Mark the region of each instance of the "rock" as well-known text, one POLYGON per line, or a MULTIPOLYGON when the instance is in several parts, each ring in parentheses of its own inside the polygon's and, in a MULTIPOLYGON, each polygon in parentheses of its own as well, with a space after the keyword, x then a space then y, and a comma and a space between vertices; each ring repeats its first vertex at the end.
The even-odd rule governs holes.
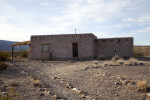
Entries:
POLYGON ((51 91, 46 91, 47 94, 51 94, 51 91))
POLYGON ((120 77, 118 76, 115 78, 120 79, 120 77))
POLYGON ((122 85, 122 83, 120 82, 115 82, 115 85, 122 85))
POLYGON ((104 76, 106 76, 106 74, 104 73, 101 74, 104 76))
POLYGON ((122 80, 122 84, 126 85, 130 82, 128 80, 124 80, 123 82, 122 80))
POLYGON ((72 86, 68 83, 67 82, 65 87, 68 88, 72 86))
POLYGON ((75 91, 79 90, 76 88, 71 89, 74 91, 75 91))
POLYGON ((65 83, 62 79, 60 82, 61 84, 65 83))
POLYGON ((57 79, 62 79, 59 77, 57 77, 57 79))
POLYGON ((91 96, 87 96, 85 97, 89 100, 96 100, 91 97, 91 96))
POLYGON ((81 70, 85 71, 90 68, 88 67, 86 67, 81 70))
POLYGON ((41 92, 40 96, 44 96, 46 94, 42 93, 41 92))
POLYGON ((144 63, 140 63, 140 65, 144 65, 144 63))
POLYGON ((77 92, 78 94, 82 94, 85 93, 81 90, 78 90, 77 92))
POLYGON ((115 94, 115 96, 119 96, 119 94, 115 94))
POLYGON ((45 91, 45 89, 44 88, 40 88, 39 91, 45 91))
POLYGON ((52 79, 55 79, 53 80, 58 79, 62 79, 60 77, 52 76, 52 79))
POLYGON ((75 88, 71 89, 75 91, 77 89, 75 88))
POLYGON ((150 93, 148 93, 147 96, 150 97, 150 93))
POLYGON ((6 92, 7 88, 7 86, 3 86, 2 88, 2 92, 6 92))
POLYGON ((52 98, 57 99, 57 96, 55 95, 53 95, 52 98))
POLYGON ((65 100, 63 98, 59 97, 58 97, 55 95, 51 96, 55 99, 53 100, 65 100))
POLYGON ((100 66, 93 66, 90 68, 100 68, 100 66))
POLYGON ((58 78, 53 76, 52 75, 52 79, 54 79, 54 80, 58 78))
POLYGON ((120 78, 120 81, 125 81, 127 79, 125 78, 120 78))
POLYGON ((23 74, 26 72, 22 71, 20 72, 23 74))
POLYGON ((6 92, 2 92, 3 95, 6 95, 6 92))
POLYGON ((86 98, 85 94, 83 94, 82 93, 81 98, 86 98))
POLYGON ((56 64, 51 64, 51 66, 55 65, 56 64))
POLYGON ((136 82, 131 82, 127 85, 136 85, 136 82))

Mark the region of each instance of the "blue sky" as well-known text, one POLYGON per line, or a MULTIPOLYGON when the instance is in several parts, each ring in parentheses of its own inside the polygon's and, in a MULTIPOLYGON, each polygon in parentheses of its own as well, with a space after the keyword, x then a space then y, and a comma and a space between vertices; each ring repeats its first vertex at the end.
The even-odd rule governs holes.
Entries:
POLYGON ((0 39, 3 40, 20 41, 24 41, 29 40, 31 35, 63 34, 70 34, 74 33, 74 29, 77 28, 77 33, 93 33, 99 38, 125 37, 134 37, 134 45, 150 45, 150 0, 0 0, 0 39))

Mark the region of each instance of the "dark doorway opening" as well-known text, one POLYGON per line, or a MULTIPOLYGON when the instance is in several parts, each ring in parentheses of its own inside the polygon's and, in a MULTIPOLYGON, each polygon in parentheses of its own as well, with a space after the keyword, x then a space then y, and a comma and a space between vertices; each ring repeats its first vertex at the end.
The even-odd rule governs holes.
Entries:
POLYGON ((72 43, 72 48, 73 52, 72 50, 73 54, 73 57, 78 57, 78 43, 72 43))

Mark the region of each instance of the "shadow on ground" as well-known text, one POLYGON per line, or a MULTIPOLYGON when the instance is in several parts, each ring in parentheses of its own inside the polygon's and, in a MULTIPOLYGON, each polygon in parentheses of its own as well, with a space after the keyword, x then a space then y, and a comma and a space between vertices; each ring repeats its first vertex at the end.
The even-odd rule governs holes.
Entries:
POLYGON ((150 57, 138 57, 138 60, 143 61, 150 61, 150 57))

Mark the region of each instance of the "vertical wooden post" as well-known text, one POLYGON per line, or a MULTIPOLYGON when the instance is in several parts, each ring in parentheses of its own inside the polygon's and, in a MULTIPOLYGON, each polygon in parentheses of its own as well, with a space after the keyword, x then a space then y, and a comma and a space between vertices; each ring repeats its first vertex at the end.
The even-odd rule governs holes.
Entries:
POLYGON ((12 45, 12 60, 13 58, 13 49, 14 49, 12 45))

